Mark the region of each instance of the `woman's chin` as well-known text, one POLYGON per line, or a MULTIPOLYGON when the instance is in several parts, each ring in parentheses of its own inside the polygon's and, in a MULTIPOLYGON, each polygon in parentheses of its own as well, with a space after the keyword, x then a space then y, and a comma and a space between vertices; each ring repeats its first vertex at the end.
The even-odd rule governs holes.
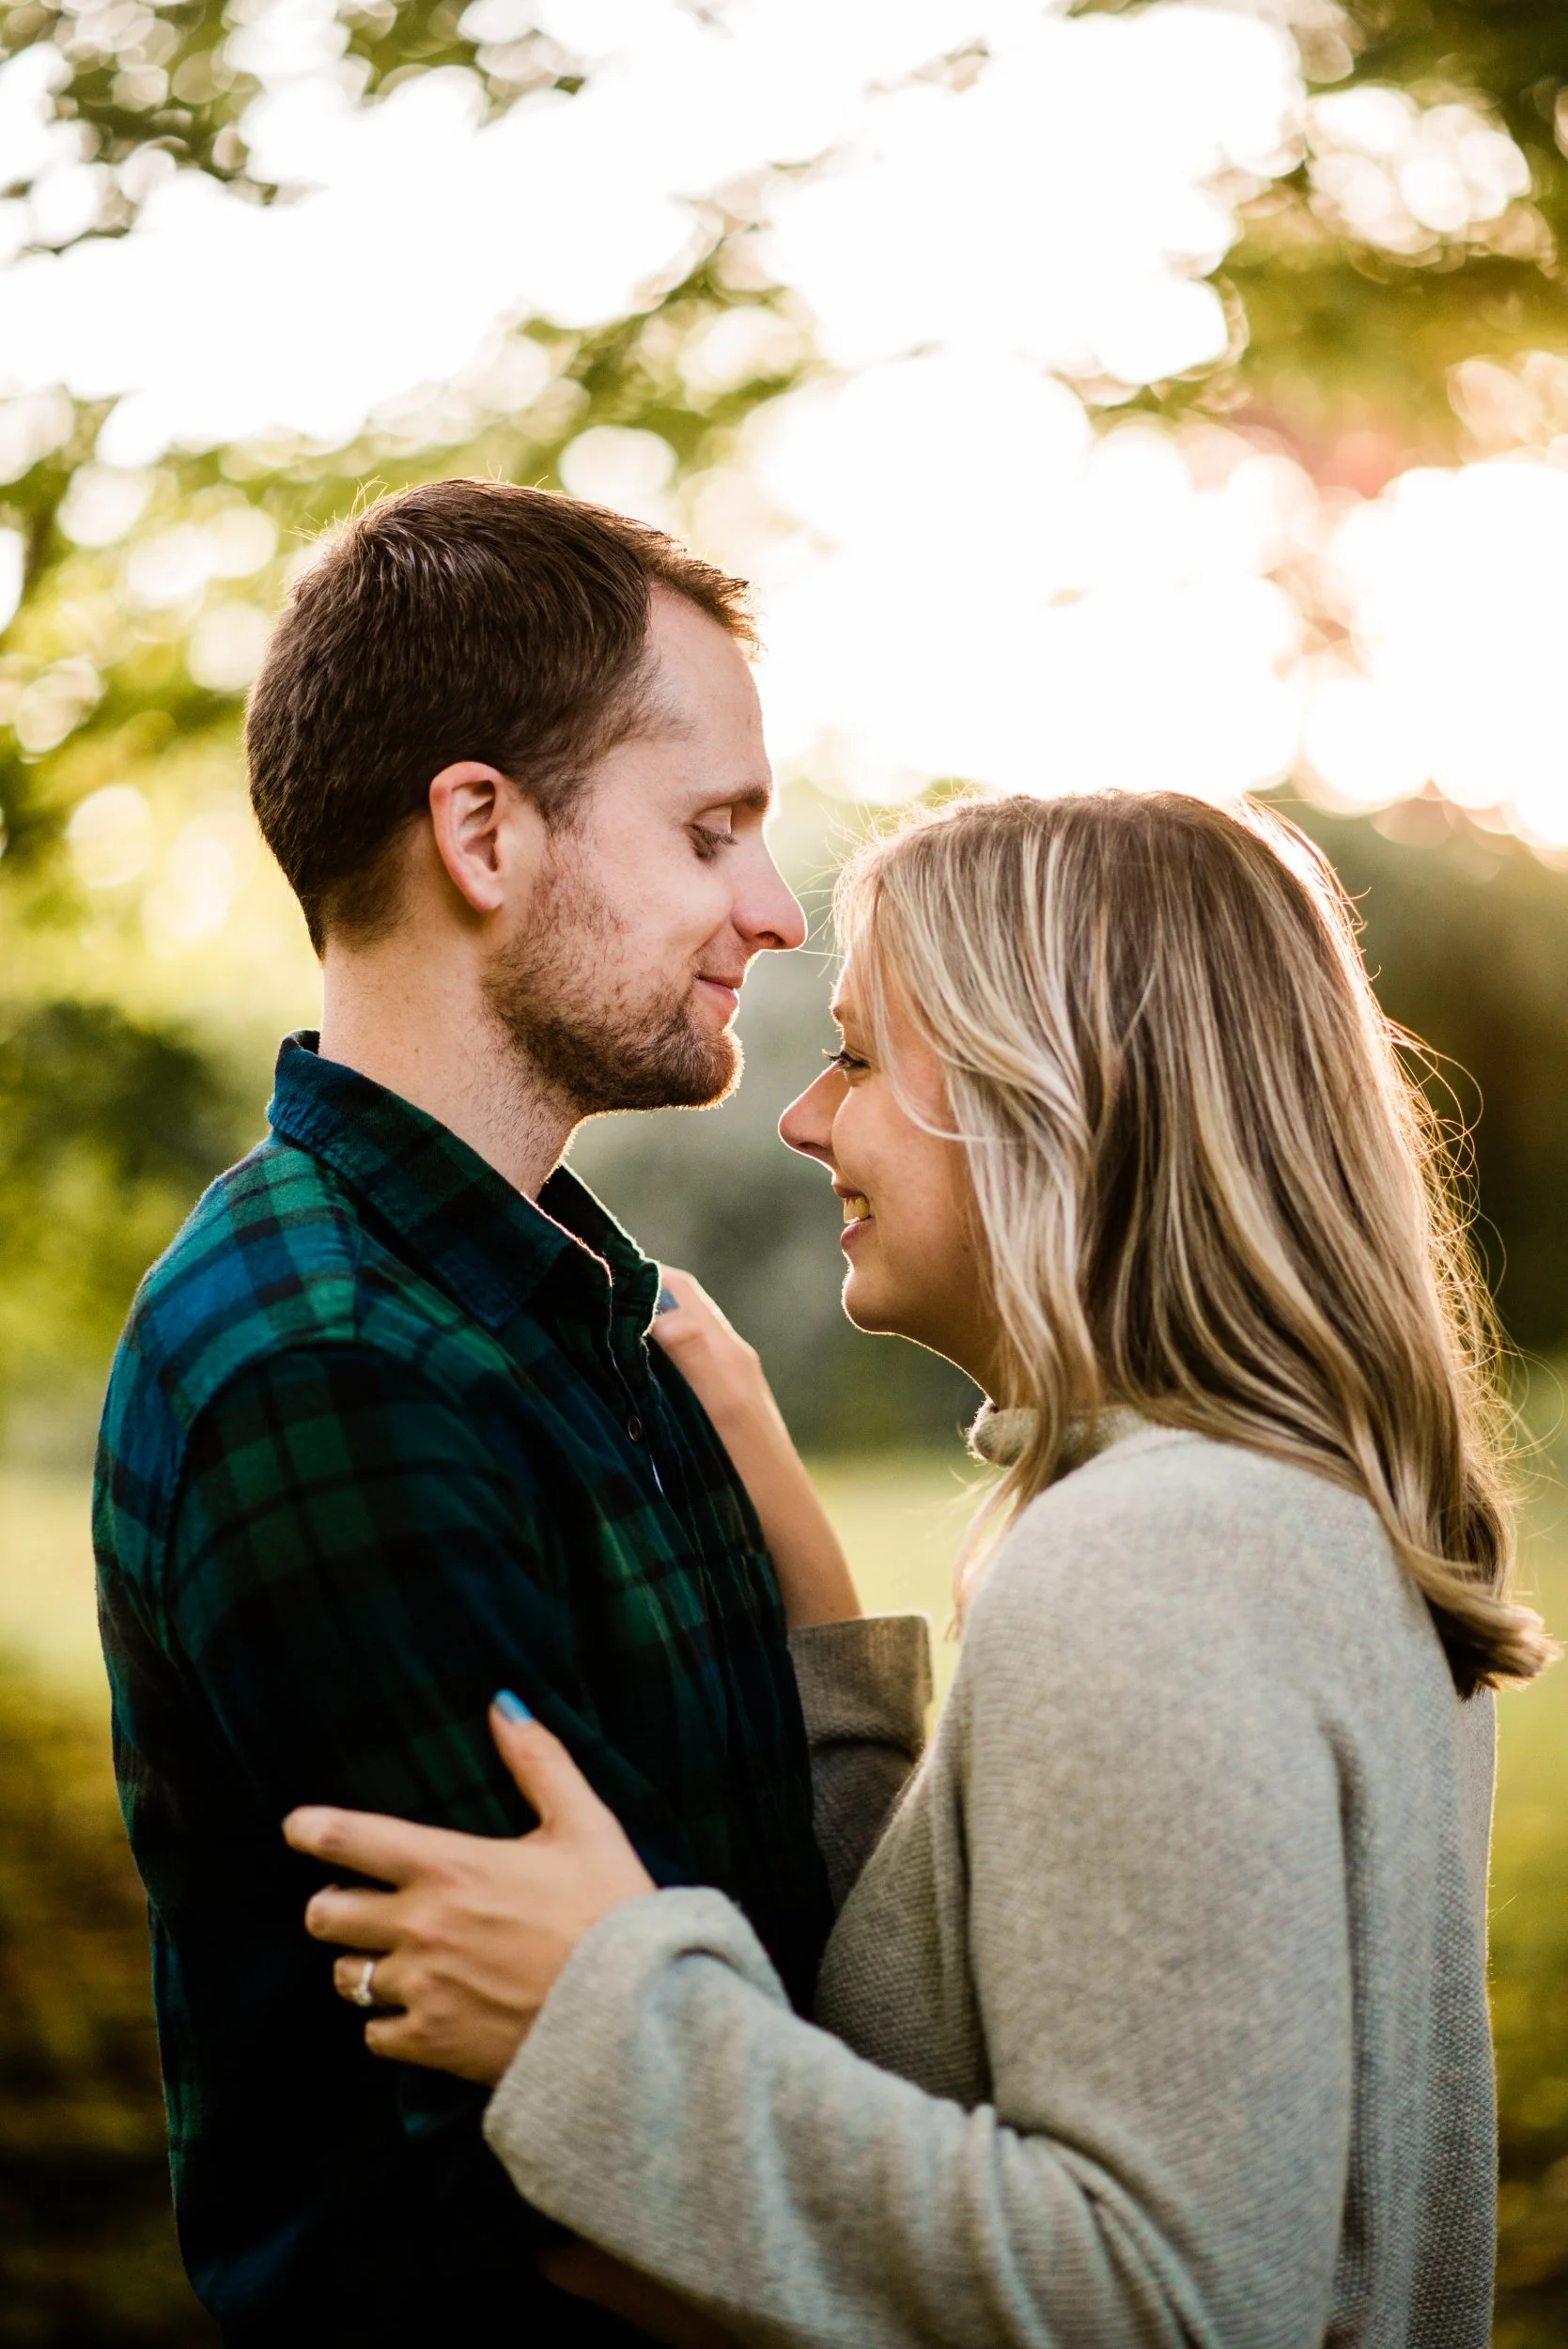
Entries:
POLYGON ((862 1269, 851 1263, 846 1269, 841 1295, 842 1305, 846 1317, 856 1328, 869 1334, 904 1334, 893 1301, 878 1294, 877 1285, 862 1269))
POLYGON ((843 1310, 853 1326, 867 1334, 899 1337, 955 1364, 979 1384, 984 1383, 974 1366, 974 1351, 967 1329, 951 1326, 932 1314, 928 1298, 897 1298, 885 1285, 875 1283, 863 1269, 851 1265, 846 1276, 841 1296, 843 1310))
POLYGON ((846 1316, 856 1328, 874 1333, 877 1328, 876 1321, 868 1316, 867 1283, 852 1263, 846 1267, 841 1291, 841 1303, 846 1316))

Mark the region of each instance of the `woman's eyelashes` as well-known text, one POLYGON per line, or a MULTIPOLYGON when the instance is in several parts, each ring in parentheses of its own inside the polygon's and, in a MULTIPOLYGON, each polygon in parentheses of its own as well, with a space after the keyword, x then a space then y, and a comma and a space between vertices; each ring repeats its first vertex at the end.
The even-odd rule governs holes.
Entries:
POLYGON ((864 1059, 854 1054, 846 1047, 842 1046, 835 1050, 824 1050, 824 1056, 831 1066, 834 1066, 846 1075, 864 1070, 869 1065, 864 1059))

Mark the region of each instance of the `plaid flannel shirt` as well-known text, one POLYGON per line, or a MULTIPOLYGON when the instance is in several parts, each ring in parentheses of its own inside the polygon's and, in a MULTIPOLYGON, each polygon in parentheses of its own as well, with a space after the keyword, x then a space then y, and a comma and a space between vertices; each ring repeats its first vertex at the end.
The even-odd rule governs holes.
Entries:
POLYGON ((122 1810, 148 1898, 178 2219, 192 2281, 232 2341, 465 2341, 502 2322, 519 2343, 598 2339, 597 2320, 537 2281, 532 2255, 551 2231, 517 2199, 478 2133, 484 2091, 369 2056, 301 1913, 321 1872, 282 1844, 280 1819, 303 1800, 380 1810, 475 1832, 513 1834, 531 1823, 488 1735, 487 1704, 509 1685, 564 1738, 660 1883, 714 1883, 744 1906, 798 1999, 806 1996, 830 1918, 813 1832, 808 1759, 776 1585, 752 1509, 691 1390, 647 1339, 658 1273, 573 1175, 558 1171, 533 1206, 431 1117, 316 1051, 303 1035, 284 1043, 268 1139, 210 1190, 140 1291, 116 1360, 102 1423, 95 1506, 100 1596, 122 1810))

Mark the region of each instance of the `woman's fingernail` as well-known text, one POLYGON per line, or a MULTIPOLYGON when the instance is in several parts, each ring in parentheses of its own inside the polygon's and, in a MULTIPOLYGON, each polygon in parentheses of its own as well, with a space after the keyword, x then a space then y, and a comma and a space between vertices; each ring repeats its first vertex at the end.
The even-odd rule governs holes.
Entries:
POLYGON ((505 1719, 515 1722, 525 1723, 533 1720, 534 1717, 531 1711, 514 1692, 505 1688, 497 1694, 494 1700, 495 1706, 505 1719))
POLYGON ((656 1316, 679 1309, 679 1299, 666 1287, 661 1286, 659 1292, 656 1306, 656 1316))

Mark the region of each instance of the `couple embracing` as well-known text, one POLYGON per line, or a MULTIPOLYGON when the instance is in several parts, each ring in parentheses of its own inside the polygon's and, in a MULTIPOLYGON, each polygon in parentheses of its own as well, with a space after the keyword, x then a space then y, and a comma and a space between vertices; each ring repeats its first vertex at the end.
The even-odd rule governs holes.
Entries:
POLYGON ((1496 2149, 1483 1948, 1495 1686, 1546 1659, 1539 1621, 1507 1594, 1512 1544, 1485 1303, 1468 1266, 1434 1137, 1373 999, 1332 873, 1287 826, 1166 794, 964 801, 862 849, 839 884, 841 1050, 781 1121, 844 1201, 848 1315, 955 1361, 988 1396, 971 1439, 1001 1476, 959 1567, 960 1664, 930 1746, 924 1619, 867 1617, 751 1350, 685 1275, 660 1274, 561 1161, 586 1116, 722 1098, 740 1066, 730 1029, 752 958, 801 944, 805 924, 765 844, 770 799, 743 588, 651 529, 589 506, 503 485, 446 481, 371 506, 304 576, 278 627, 248 718, 255 806, 323 958, 323 1029, 283 1045, 267 1140, 210 1190, 137 1298, 106 1403, 95 1522, 121 1799, 149 1902, 180 2244, 196 2290, 232 2344, 830 2343, 840 2349, 1483 2348, 1489 2332, 1496 2149))

